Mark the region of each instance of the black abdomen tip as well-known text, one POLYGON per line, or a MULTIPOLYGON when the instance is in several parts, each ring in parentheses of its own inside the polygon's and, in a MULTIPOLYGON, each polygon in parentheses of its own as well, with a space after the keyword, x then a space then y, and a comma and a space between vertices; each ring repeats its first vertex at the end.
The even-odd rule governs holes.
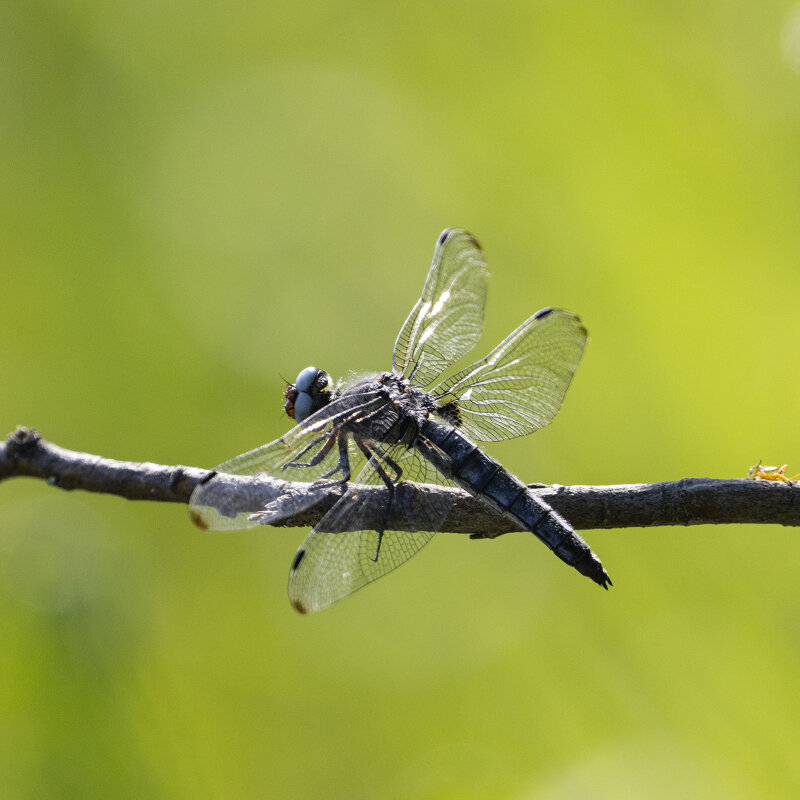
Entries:
POLYGON ((593 553, 589 552, 588 558, 583 558, 574 564, 575 569, 583 575, 589 578, 606 590, 613 585, 611 580, 601 563, 593 553))

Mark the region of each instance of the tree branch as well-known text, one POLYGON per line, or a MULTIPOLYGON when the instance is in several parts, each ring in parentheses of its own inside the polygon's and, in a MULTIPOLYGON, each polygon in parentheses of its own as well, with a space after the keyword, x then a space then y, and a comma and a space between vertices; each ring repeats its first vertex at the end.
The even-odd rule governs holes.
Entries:
MULTIPOLYGON (((761 480, 695 478, 660 483, 599 486, 555 486, 531 485, 535 492, 580 530, 671 525, 769 523, 790 526, 800 525, 800 483, 761 480)), ((66 490, 78 489, 118 495, 127 499, 187 503, 194 488, 214 475, 214 471, 190 467, 118 461, 62 448, 43 439, 37 431, 19 427, 0 447, 0 480, 18 476, 37 477, 66 490)), ((314 526, 333 505, 345 490, 340 485, 314 486, 305 483, 280 481, 262 476, 217 475, 216 480, 234 484, 238 503, 231 513, 245 511, 255 513, 285 498, 314 491, 318 495, 310 509, 279 521, 277 526, 314 526)), ((397 517, 388 519, 387 529, 404 529, 403 509, 413 507, 424 493, 452 493, 453 508, 441 529, 449 532, 480 535, 489 539, 520 528, 462 490, 410 483, 399 483, 396 494, 397 517)), ((376 528, 384 522, 383 487, 362 487, 367 508, 374 505, 376 528)))

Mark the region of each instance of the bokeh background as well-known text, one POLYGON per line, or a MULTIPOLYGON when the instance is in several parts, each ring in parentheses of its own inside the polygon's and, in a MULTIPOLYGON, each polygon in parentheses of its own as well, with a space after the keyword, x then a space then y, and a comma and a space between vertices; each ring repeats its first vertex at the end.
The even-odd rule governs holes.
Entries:
MULTIPOLYGON (((0 428, 31 425, 59 445, 118 458, 209 467, 284 432, 282 381, 312 363, 334 373, 388 368, 395 334, 420 291, 437 235, 445 226, 465 226, 482 240, 492 274, 483 351, 543 305, 577 310, 590 330, 590 344, 557 423, 533 437, 491 447, 491 452, 527 481, 597 484, 741 476, 760 459, 800 471, 798 338, 800 294, 800 6, 789 2, 258 3, 24 0, 0 8, 0 370, 0 428)), ((301 619, 287 604, 288 567, 304 531, 277 529, 209 536, 191 526, 185 508, 61 491, 20 478, 0 485, 0 788, 3 798, 401 798, 796 797, 800 784, 800 538, 793 529, 741 526, 586 532, 615 582, 605 594, 523 534, 484 544, 444 533, 400 571, 324 613, 301 619)))

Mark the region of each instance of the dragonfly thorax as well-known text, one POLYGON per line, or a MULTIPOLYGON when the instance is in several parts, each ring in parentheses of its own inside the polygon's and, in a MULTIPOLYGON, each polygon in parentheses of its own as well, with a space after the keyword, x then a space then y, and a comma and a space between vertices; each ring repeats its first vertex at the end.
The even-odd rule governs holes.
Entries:
POLYGON ((427 418, 437 407, 434 398, 427 392, 415 387, 409 380, 391 372, 384 372, 379 377, 379 381, 390 400, 397 405, 401 405, 405 414, 422 419, 427 418))

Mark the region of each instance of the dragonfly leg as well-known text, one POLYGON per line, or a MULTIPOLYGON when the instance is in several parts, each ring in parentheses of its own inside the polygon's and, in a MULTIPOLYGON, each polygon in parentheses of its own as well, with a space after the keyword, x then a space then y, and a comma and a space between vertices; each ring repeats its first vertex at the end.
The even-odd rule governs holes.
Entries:
POLYGON ((339 460, 338 464, 331 470, 323 475, 322 478, 326 479, 332 476, 338 471, 342 471, 342 478, 338 482, 345 483, 349 481, 351 476, 351 470, 346 435, 342 434, 338 438, 339 460))
POLYGON ((338 430, 334 429, 329 433, 316 438, 313 442, 297 454, 294 460, 283 465, 282 470, 291 467, 313 467, 319 465, 329 453, 337 439, 338 430), (309 462, 301 462, 296 460, 304 455, 315 446, 326 439, 325 443, 309 462))
POLYGON ((389 456, 383 452, 379 451, 381 459, 394 471, 395 475, 394 479, 389 478, 388 473, 386 473, 386 478, 388 478, 392 484, 392 487, 402 479, 403 469, 389 456))
POLYGON ((408 423, 409 424, 404 433, 404 440, 408 442, 407 449, 415 448, 418 446, 419 426, 413 421, 408 423))
POLYGON ((384 513, 384 518, 380 527, 377 531, 378 535, 378 541, 375 555, 372 561, 377 562, 379 555, 386 525, 388 521, 394 497, 395 488, 394 483, 381 464, 381 459, 384 459, 397 474, 399 478, 402 473, 402 469, 393 460, 377 449, 373 451, 367 446, 360 442, 357 443, 359 447, 369 461, 371 460, 377 473, 386 486, 389 493, 384 513))

